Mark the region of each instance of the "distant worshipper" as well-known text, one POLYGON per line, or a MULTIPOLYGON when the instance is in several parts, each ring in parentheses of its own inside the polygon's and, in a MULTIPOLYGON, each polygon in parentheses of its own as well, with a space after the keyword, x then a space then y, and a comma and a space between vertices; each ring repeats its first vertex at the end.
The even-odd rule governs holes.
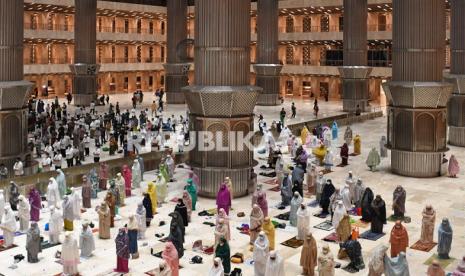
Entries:
MULTIPOLYGON (((289 206, 293 195, 292 190, 292 182, 290 174, 289 176, 289 171, 287 168, 284 173, 284 177, 283 179, 280 187, 281 201, 280 205, 283 207, 289 206)), ((260 185, 256 188, 261 187, 260 185)))
POLYGON ((348 164, 349 152, 349 148, 347 143, 344 143, 343 146, 340 147, 340 154, 341 162, 340 166, 347 166, 348 164))
POLYGON ((254 243, 253 248, 254 273, 255 276, 265 276, 266 265, 269 254, 269 242, 264 232, 262 231, 261 231, 258 236, 258 237, 254 243))
POLYGON ((338 136, 338 125, 336 121, 335 120, 332 124, 331 130, 332 138, 333 140, 337 140, 338 136))
POLYGON ((342 218, 342 220, 341 218, 338 225, 336 228, 336 232, 338 239, 339 242, 344 242, 351 238, 352 233, 352 229, 350 221, 351 220, 349 215, 346 213, 345 213, 342 218))
POLYGON ((366 164, 372 172, 376 171, 377 166, 381 163, 380 155, 379 154, 376 149, 376 148, 373 147, 369 153, 366 162, 366 164))
POLYGON ((219 243, 221 238, 224 238, 229 239, 229 231, 228 227, 225 223, 225 220, 223 219, 219 219, 216 224, 214 234, 215 238, 215 242, 214 246, 216 247, 219 243))
POLYGON ((132 189, 140 188, 140 184, 142 179, 141 167, 138 159, 135 159, 133 163, 132 169, 132 186, 131 184, 132 189))
POLYGON ((361 153, 361 136, 358 134, 356 134, 353 140, 354 144, 354 155, 360 155, 361 153))
POLYGON ((79 247, 81 250, 80 256, 86 258, 88 258, 92 256, 93 252, 95 249, 95 243, 91 227, 90 227, 88 222, 84 222, 82 225, 82 230, 79 239, 79 247))
POLYGON ((57 170, 58 176, 56 177, 56 181, 58 185, 59 195, 60 193, 60 199, 64 199, 63 198, 66 193, 67 187, 66 181, 66 177, 62 170, 60 169, 57 170))
MULTIPOLYGON (((347 215, 347 211, 344 206, 342 201, 341 200, 337 200, 339 201, 336 201, 334 209, 332 209, 332 218, 331 222, 333 227, 336 229, 338 228, 340 222, 344 216, 346 213, 347 215)), ((336 194, 336 193, 337 192, 333 193, 336 194)))
POLYGON ((81 191, 82 203, 82 207, 85 208, 91 208, 91 203, 92 189, 92 185, 90 181, 86 175, 83 175, 82 178, 82 186, 81 191))
POLYGON ((361 215, 361 208, 362 198, 366 188, 361 178, 358 178, 354 187, 354 191, 353 202, 357 211, 357 214, 361 215))
POLYGON ((300 207, 297 212, 297 240, 305 240, 305 237, 309 231, 310 223, 310 212, 303 203, 302 205, 301 203, 300 207))
POLYGON ((257 206, 258 204, 261 210, 262 210, 263 214, 265 217, 268 216, 268 203, 267 199, 266 194, 265 192, 261 193, 260 193, 257 198, 257 206))
POLYGON ((409 238, 408 233, 406 229, 402 224, 401 221, 396 221, 396 222, 391 231, 390 240, 389 239, 391 246, 391 257, 393 258, 398 256, 400 252, 404 252, 405 253, 409 244, 409 238))
POLYGON ((398 185, 394 191, 393 194, 393 201, 392 208, 394 212, 394 215, 393 215, 395 219, 403 219, 406 211, 405 207, 406 199, 406 192, 404 188, 400 185, 398 185))
POLYGON ((19 220, 20 227, 19 231, 23 233, 27 233, 25 232, 29 229, 30 223, 30 206, 28 202, 24 196, 20 195, 19 198, 18 209, 18 213, 17 213, 19 220))
POLYGON ((108 191, 105 197, 104 201, 106 205, 107 205, 110 212, 110 228, 114 227, 114 219, 116 215, 116 208, 117 210, 116 200, 114 194, 109 191, 108 191))
POLYGON ((331 197, 335 191, 335 188, 330 179, 328 179, 325 184, 323 188, 321 198, 319 204, 322 210, 321 211, 320 216, 325 217, 329 214, 330 200, 331 197))
POLYGON ((408 262, 407 261, 405 252, 400 252, 398 256, 399 257, 394 257, 390 258, 386 255, 384 258, 385 274, 387 276, 408 276, 410 275, 408 262))
MULTIPOLYGON (((29 203, 31 207, 30 212, 31 221, 35 221, 36 222, 40 220, 40 214, 42 207, 41 197, 39 191, 34 187, 30 189, 29 196, 29 203)), ((1 212, 3 212, 4 205, 3 203, 3 207, 0 201, 0 204, 1 212)), ((0 219, 1 221, 1 216, 2 216, 0 212, 0 219)), ((4 204, 4 199, 3 202, 4 204)))
POLYGON ((261 209, 258 205, 254 205, 251 211, 250 218, 249 231, 250 239, 250 243, 252 246, 258 236, 258 235, 262 229, 262 226, 264 221, 264 217, 263 213, 261 209))
POLYGON ((345 143, 349 146, 351 144, 353 137, 353 132, 351 128, 349 127, 351 126, 347 126, 347 127, 344 134, 344 139, 345 143))
POLYGON ((132 182, 132 172, 128 165, 126 165, 126 164, 122 166, 122 168, 121 172, 124 179, 124 185, 125 197, 129 197, 131 196, 132 182))
POLYGON ((387 221, 386 218, 386 208, 384 200, 382 199, 380 195, 377 195, 373 201, 372 200, 371 207, 372 211, 373 211, 371 219, 371 231, 372 233, 381 234, 383 233, 383 229, 384 223, 385 225, 387 221))
POLYGON ((364 189, 364 190, 361 201, 361 213, 362 217, 361 220, 365 222, 371 222, 372 216, 372 209, 371 204, 374 199, 374 195, 372 190, 368 187, 364 189))
POLYGON ((138 224, 138 231, 137 236, 138 240, 146 239, 145 238, 145 233, 147 228, 146 223, 146 211, 144 207, 142 202, 139 202, 138 205, 135 216, 136 220, 138 224))
POLYGON ((319 255, 318 256, 318 266, 319 276, 334 276, 335 274, 335 264, 334 257, 328 245, 324 245, 319 255))
POLYGON ((294 192, 293 198, 292 198, 291 202, 291 206, 289 216, 289 221, 291 226, 297 227, 297 212, 303 202, 303 198, 301 196, 298 192, 294 192))
POLYGON ((380 143, 380 156, 383 158, 388 157, 387 146, 387 141, 386 136, 383 135, 381 138, 380 143))
POLYGON ((307 188, 307 192, 311 195, 314 195, 315 193, 316 185, 318 174, 317 170, 315 165, 311 165, 311 166, 310 170, 307 170, 306 179, 307 188))
POLYGON ((149 195, 152 208, 152 213, 155 214, 157 213, 157 206, 158 208, 157 200, 157 196, 156 189, 153 182, 149 182, 147 188, 146 193, 149 195))
POLYGON ((216 200, 217 210, 223 208, 228 215, 229 215, 229 211, 231 206, 231 196, 229 191, 225 183, 222 183, 219 190, 217 194, 216 200))
MULTIPOLYGON (((187 191, 183 191, 182 200, 185 205, 187 210, 187 214, 188 222, 191 222, 192 210, 192 200, 188 192, 187 191)), ((157 194, 158 196, 158 193, 157 194)))
POLYGON ((27 261, 30 263, 35 263, 39 262, 38 253, 42 252, 41 243, 40 230, 38 226, 37 222, 32 222, 30 227, 27 232, 26 244, 27 256, 27 261))
POLYGON ((300 260, 300 266, 302 267, 303 271, 303 275, 310 276, 316 275, 315 274, 315 268, 317 265, 317 245, 316 241, 311 232, 307 232, 305 235, 304 243, 302 248, 300 260))
POLYGON ((147 193, 143 193, 144 198, 143 199, 142 203, 145 210, 146 220, 146 227, 149 227, 153 218, 153 212, 152 205, 150 197, 151 196, 147 193))
POLYGON ((271 220, 270 217, 265 217, 264 222, 262 228, 267 237, 269 242, 269 246, 270 250, 274 250, 275 248, 275 229, 274 225, 271 220))
POLYGON ((320 145, 312 150, 313 155, 315 156, 318 162, 317 161, 317 165, 322 166, 324 165, 324 159, 325 157, 327 152, 327 148, 320 142, 320 145))
POLYGON ((127 226, 127 230, 129 242, 129 252, 133 260, 134 259, 138 259, 139 257, 138 246, 137 242, 138 238, 139 225, 135 215, 131 215, 130 214, 129 219, 127 226))
POLYGON ((441 259, 448 259, 450 258, 449 254, 451 250, 452 241, 453 237, 453 231, 448 218, 443 218, 443 219, 438 229, 438 243, 437 248, 438 258, 441 259))
POLYGON ((23 163, 20 158, 17 158, 16 161, 13 166, 14 175, 18 177, 19 176, 23 176, 24 174, 24 167, 23 163))
POLYGON ((60 194, 59 187, 56 180, 53 177, 49 179, 49 183, 48 183, 46 195, 48 207, 55 206, 53 207, 58 207, 59 201, 61 197, 60 194))
POLYGON ((50 210, 50 215, 48 223, 49 225, 48 231, 49 239, 49 244, 56 244, 60 243, 59 237, 62 231, 63 227, 63 221, 62 214, 53 206, 49 208, 50 210))
POLYGON ((331 170, 334 165, 334 155, 333 155, 331 150, 328 150, 324 158, 323 162, 325 170, 325 172, 331 172, 331 170))
POLYGON ((319 204, 320 201, 323 189, 324 186, 326 182, 326 179, 322 171, 320 171, 316 180, 316 185, 315 192, 316 200, 319 204))
POLYGON ((448 173, 449 177, 454 178, 456 178, 458 173, 460 172, 460 169, 459 164, 455 156, 455 155, 452 154, 450 157, 449 162, 448 169, 448 173))
POLYGON ((158 206, 162 206, 162 204, 166 202, 166 198, 168 193, 168 189, 166 181, 160 173, 158 173, 158 174, 155 181, 155 187, 157 198, 157 204, 158 206))
POLYGON ((356 273, 365 268, 365 266, 362 253, 362 249, 360 244, 358 240, 347 240, 346 242, 339 244, 340 248, 344 250, 347 254, 350 260, 349 264, 345 267, 343 269, 351 273, 356 273))
POLYGON ((192 200, 192 210, 194 211, 196 210, 197 196, 197 185, 195 181, 195 176, 196 176, 193 172, 192 177, 191 177, 187 180, 187 184, 184 188, 189 194, 192 200))
POLYGON ((350 187, 349 184, 346 183, 341 190, 340 193, 342 197, 342 201, 346 210, 349 211, 352 209, 352 204, 350 187))
POLYGON ((231 205, 232 207, 232 202, 234 198, 234 190, 232 181, 230 177, 225 177, 224 182, 226 185, 229 191, 231 198, 231 205))

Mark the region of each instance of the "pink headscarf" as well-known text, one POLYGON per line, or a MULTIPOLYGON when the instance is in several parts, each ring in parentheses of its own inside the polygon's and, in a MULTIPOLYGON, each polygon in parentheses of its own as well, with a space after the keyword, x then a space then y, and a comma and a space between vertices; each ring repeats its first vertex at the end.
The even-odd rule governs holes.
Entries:
POLYGON ((171 269, 172 273, 172 276, 179 276, 179 260, 177 250, 173 244, 172 242, 168 241, 165 246, 165 248, 163 252, 162 253, 162 257, 163 259, 168 265, 171 269))

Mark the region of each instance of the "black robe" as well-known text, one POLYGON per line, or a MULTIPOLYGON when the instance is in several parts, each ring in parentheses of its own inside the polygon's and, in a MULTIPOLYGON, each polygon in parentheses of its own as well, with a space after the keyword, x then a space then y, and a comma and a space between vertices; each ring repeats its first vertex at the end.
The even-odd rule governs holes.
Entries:
POLYGON ((364 192, 361 203, 362 219, 360 219, 366 222, 371 222, 372 214, 373 211, 372 210, 371 204, 374 198, 374 196, 372 190, 368 187, 367 187, 364 192))
POLYGON ((182 243, 184 243, 185 239, 184 240, 185 234, 185 228, 183 220, 181 216, 177 211, 171 213, 168 215, 172 217, 172 219, 170 225, 176 224, 178 228, 179 228, 182 236, 182 243))
POLYGON ((320 201, 320 206, 322 209, 322 213, 324 214, 328 214, 329 212, 330 198, 333 194, 335 192, 335 188, 333 184, 332 183, 328 183, 324 185, 320 201))
POLYGON ((174 211, 179 213, 180 214, 183 221, 183 224, 186 228, 188 225, 188 218, 187 209, 184 203, 178 203, 176 206, 174 211))
POLYGON ((152 206, 152 203, 149 194, 144 194, 143 205, 146 211, 146 219, 150 219, 150 221, 153 217, 152 206))
POLYGON ((383 225, 386 224, 386 208, 384 200, 382 199, 378 200, 376 199, 372 201, 371 207, 372 211, 371 222, 371 232, 380 234, 383 233, 383 225))
POLYGON ((339 245, 341 248, 345 249, 346 252, 350 260, 350 263, 344 268, 343 269, 349 272, 354 273, 359 272, 359 271, 364 269, 366 267, 365 266, 362 254, 362 249, 360 243, 356 240, 349 240, 339 245))
POLYGON ((184 240, 183 234, 181 232, 180 228, 177 224, 177 222, 173 222, 171 225, 170 229, 170 233, 168 239, 168 240, 172 242, 176 249, 178 253, 178 257, 181 258, 182 258, 184 254, 184 250, 183 246, 184 240))

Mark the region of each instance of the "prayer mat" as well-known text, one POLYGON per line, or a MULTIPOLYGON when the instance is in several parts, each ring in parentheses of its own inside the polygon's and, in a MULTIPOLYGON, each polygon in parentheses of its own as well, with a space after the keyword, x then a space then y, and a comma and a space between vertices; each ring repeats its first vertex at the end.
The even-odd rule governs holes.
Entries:
POLYGON ((316 213, 318 214, 313 214, 314 217, 320 218, 324 219, 330 215, 328 214, 316 213))
POLYGON ((61 245, 61 243, 51 244, 50 245, 49 241, 45 242, 44 241, 41 245, 41 249, 43 250, 46 249, 59 245, 61 245))
POLYGON ((289 220, 290 212, 287 212, 276 216, 274 217, 281 220, 285 220, 287 221, 289 220))
POLYGON ((325 221, 319 224, 314 226, 314 228, 326 231, 330 231, 334 229, 334 227, 332 225, 331 221, 325 221))
POLYGON ((274 187, 268 190, 271 191, 276 192, 280 192, 280 188, 281 187, 278 186, 274 187))
POLYGON ((407 216, 402 217, 404 218, 398 218, 393 216, 395 215, 392 215, 387 218, 387 221, 394 222, 395 222, 399 220, 405 223, 409 223, 411 222, 411 218, 407 216))
POLYGON ((324 175, 328 174, 334 171, 330 170, 324 169, 326 170, 319 171, 322 172, 323 176, 324 175))
POLYGON ((335 167, 345 167, 349 165, 347 164, 340 164, 335 167))
POLYGON ((379 239, 385 235, 385 233, 374 233, 370 231, 372 230, 368 230, 361 234, 360 234, 359 238, 368 240, 375 241, 379 239))
POLYGON ((329 242, 333 242, 337 243, 338 242, 338 238, 337 233, 334 232, 332 233, 327 236, 323 238, 323 240, 329 242))
POLYGON ((277 179, 273 179, 275 178, 268 180, 264 181, 265 185, 266 184, 272 185, 277 184, 277 179))
POLYGON ((217 214, 217 208, 213 208, 208 210, 207 209, 208 214, 210 214, 212 216, 217 214))
MULTIPOLYGON (((158 268, 154 268, 156 269, 153 269, 149 271, 145 272, 145 274, 151 276, 155 276, 159 275, 159 271, 158 268)), ((179 269, 182 269, 183 268, 180 264, 179 267, 179 269)), ((118 275, 123 275, 120 273, 118 273, 118 275)))
POLYGON ((361 154, 356 153, 352 153, 348 155, 351 156, 357 156, 361 154))
POLYGON ((425 252, 429 252, 432 249, 438 244, 434 242, 432 243, 422 243, 420 240, 418 241, 410 247, 412 249, 425 252))
MULTIPOLYGON (((16 231, 14 235, 16 236, 14 237, 20 236, 25 234, 25 233, 18 231, 16 231)), ((3 235, 0 235, 0 240, 3 240, 4 239, 3 235)))
POLYGON ((366 228, 371 224, 369 222, 365 222, 361 220, 359 220, 352 224, 353 227, 366 228))
POLYGON ((448 266, 455 261, 455 258, 451 257, 448 259, 439 259, 437 255, 438 254, 433 254, 431 257, 426 260, 423 264, 428 266, 431 265, 431 264, 433 260, 437 260, 442 268, 445 270, 447 266, 448 266))
MULTIPOLYGON (((12 244, 12 245, 6 248, 2 246, 0 246, 0 252, 1 252, 14 248, 18 246, 16 244, 12 244)), ((2 244, 0 245, 3 245, 3 241, 2 244)))
POLYGON ((306 205, 309 207, 315 208, 319 206, 319 202, 315 200, 306 205))
POLYGON ((296 239, 298 238, 294 237, 281 243, 281 245, 282 245, 296 249, 302 246, 304 242, 303 240, 298 240, 296 239))

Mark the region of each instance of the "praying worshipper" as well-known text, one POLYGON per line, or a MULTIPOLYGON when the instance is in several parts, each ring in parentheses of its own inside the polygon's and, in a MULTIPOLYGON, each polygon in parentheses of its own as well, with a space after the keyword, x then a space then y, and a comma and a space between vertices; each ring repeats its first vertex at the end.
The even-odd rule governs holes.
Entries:
POLYGON ((19 197, 18 210, 18 215, 20 227, 19 231, 23 233, 27 233, 25 232, 29 229, 30 219, 30 206, 28 202, 26 200, 24 196, 20 195, 19 197))
POLYGON ((384 263, 384 259, 386 255, 386 253, 389 247, 387 245, 383 244, 379 244, 379 245, 375 247, 370 255, 369 263, 368 266, 369 270, 368 275, 371 276, 380 276, 384 275, 385 270, 384 263))
POLYGON ((153 212, 152 203, 150 197, 151 196, 147 193, 145 193, 143 194, 144 198, 142 202, 143 205, 146 213, 146 227, 149 227, 153 218, 153 212))
POLYGON ((266 234, 269 244, 270 251, 275 249, 275 229, 274 225, 271 220, 270 217, 265 217, 264 222, 262 228, 263 232, 266 234))
POLYGON ((393 201, 392 208, 394 212, 393 218, 397 219, 401 219, 401 221, 404 217, 405 211, 406 196, 406 192, 404 188, 402 186, 398 185, 394 191, 393 194, 393 201))
POLYGON ((292 176, 291 178, 293 185, 299 193, 302 197, 303 195, 303 183, 305 174, 305 170, 302 166, 301 164, 297 164, 297 165, 292 171, 292 176))
POLYGON ((316 202, 318 202, 319 204, 320 201, 323 189, 324 186, 326 182, 326 177, 325 179, 324 174, 321 170, 318 175, 318 177, 316 181, 316 190, 315 188, 316 202))
POLYGON ((132 170, 132 183, 131 187, 134 188, 140 188, 141 178, 142 177, 141 172, 141 168, 138 159, 135 159, 133 163, 132 170))
POLYGON ((435 224, 436 216, 436 212, 432 206, 430 205, 426 205, 422 212, 422 225, 421 229, 420 242, 423 244, 432 244, 434 241, 433 242, 435 224))
POLYGON ((361 202, 361 212, 362 216, 361 220, 365 222, 371 222, 372 214, 373 212, 371 208, 371 204, 374 198, 374 195, 371 189, 372 188, 367 187, 364 191, 361 202))
POLYGON ((376 149, 376 148, 373 147, 369 153, 366 162, 366 164, 372 172, 376 171, 377 166, 381 163, 380 155, 379 154, 376 149))
POLYGON ((165 163, 167 167, 170 179, 170 181, 173 180, 175 169, 175 164, 174 160, 171 155, 167 155, 166 160, 165 158, 165 163))
POLYGON ((361 138, 359 134, 356 134, 356 135, 353 140, 354 144, 354 155, 360 155, 361 153, 361 138))
POLYGON ((73 222, 75 218, 74 210, 73 207, 73 203, 69 196, 66 195, 63 200, 62 205, 63 214, 64 224, 64 230, 67 231, 73 231, 73 222))
MULTIPOLYGON (((36 222, 40 220, 40 212, 42 208, 41 197, 39 191, 34 187, 30 189, 29 195, 30 213, 31 221, 35 221, 36 222)), ((1 207, 3 212, 4 204, 2 205, 0 202, 0 209, 1 207)), ((0 221, 2 216, 0 212, 0 221)))
POLYGON ((307 171, 307 175, 306 179, 307 185, 307 192, 312 195, 316 194, 315 193, 316 185, 318 174, 317 170, 315 165, 311 165, 311 169, 307 171))
POLYGON ((92 185, 90 181, 86 175, 83 175, 82 178, 82 187, 81 191, 82 203, 82 207, 87 209, 92 207, 91 206, 92 189, 92 185))
POLYGON ((258 238, 255 240, 253 250, 254 271, 254 275, 257 276, 265 276, 265 270, 270 248, 269 247, 269 243, 267 238, 264 232, 262 231, 258 234, 258 238))
POLYGON ((324 158, 323 163, 325 170, 325 172, 331 172, 331 169, 334 164, 334 156, 331 151, 332 150, 328 150, 324 158))
POLYGON ((344 166, 343 167, 348 165, 349 152, 349 148, 347 143, 344 143, 342 147, 340 147, 340 154, 341 162, 340 166, 344 166))
POLYGON ((60 193, 60 199, 63 199, 64 195, 65 196, 67 188, 66 179, 66 178, 62 170, 60 169, 57 170, 58 176, 56 177, 56 181, 58 185, 59 195, 60 193))
POLYGON ((448 218, 443 218, 443 219, 438 229, 438 243, 437 248, 438 258, 441 259, 450 259, 449 254, 451 250, 452 241, 453 235, 453 231, 448 218))
POLYGON ((220 209, 217 215, 216 220, 216 224, 217 224, 221 221, 219 220, 223 220, 223 222, 227 230, 225 238, 229 241, 230 239, 231 230, 230 229, 230 219, 229 217, 224 210, 225 209, 220 209))
POLYGON ((5 208, 5 212, 2 219, 0 226, 0 229, 3 231, 4 241, 2 246, 5 248, 8 248, 12 246, 14 242, 15 233, 17 229, 16 220, 15 216, 11 207, 7 205, 5 208))
POLYGON ((362 249, 360 244, 358 240, 347 240, 346 242, 339 244, 341 249, 343 249, 347 254, 349 258, 350 262, 347 266, 343 268, 344 270, 349 272, 350 273, 356 273, 365 268, 365 266, 362 253, 362 249))
POLYGON ((176 249, 172 242, 168 241, 165 245, 165 247, 162 253, 162 258, 166 263, 170 269, 171 271, 171 275, 174 276, 178 276, 179 274, 179 257, 176 249))
POLYGON ((61 197, 60 198, 60 193, 58 185, 55 179, 54 178, 50 178, 49 181, 47 188, 46 198, 47 198, 48 207, 55 206, 53 207, 58 207, 59 201, 61 197))
POLYGON ((268 216, 268 202, 266 197, 266 193, 264 192, 259 194, 257 200, 257 204, 261 209, 265 217, 268 216))
POLYGON ((409 245, 409 240, 408 233, 406 229, 402 224, 401 221, 396 221, 395 225, 394 226, 391 231, 390 239, 389 241, 391 245, 391 257, 393 258, 398 256, 400 252, 404 252, 405 253, 407 248, 409 245))
MULTIPOLYGON (((192 201, 190 196, 188 192, 187 191, 183 191, 182 200, 185 205, 187 210, 187 214, 188 222, 191 222, 192 210, 192 201)), ((158 193, 157 194, 158 196, 158 193)))
MULTIPOLYGON (((176 221, 177 220, 172 220, 170 226, 170 232, 168 238, 168 240, 172 242, 176 249, 178 253, 179 258, 182 258, 184 254, 184 246, 183 248, 185 229, 182 228, 182 222, 176 221)), ((171 214, 176 214, 175 212, 171 214)))
POLYGON ((380 143, 380 150, 379 150, 381 158, 383 158, 388 157, 387 146, 387 141, 386 136, 383 135, 381 138, 380 143))
POLYGON ((151 203, 152 209, 152 213, 155 214, 157 213, 157 205, 158 207, 157 198, 156 189, 153 182, 149 182, 148 184, 146 193, 149 195, 151 203))
POLYGON ((95 249, 95 243, 91 227, 90 227, 88 222, 84 222, 82 225, 82 230, 79 239, 79 247, 81 250, 80 256, 84 258, 88 258, 92 256, 93 252, 95 249))
POLYGON ((280 205, 284 207, 289 206, 291 201, 292 195, 292 188, 291 177, 288 170, 285 170, 284 175, 284 177, 281 184, 280 191, 281 197, 281 201, 280 205))
POLYGON ((324 165, 324 159, 326 155, 327 151, 326 146, 325 148, 324 144, 320 143, 320 145, 312 150, 313 155, 315 156, 317 161, 317 165, 322 166, 324 165))
POLYGON ((165 180, 162 176, 161 174, 158 174, 156 179, 155 182, 155 187, 157 198, 157 203, 160 207, 163 203, 165 203, 168 192, 168 189, 167 184, 165 180))
POLYGON ((215 242, 214 246, 216 247, 219 243, 221 238, 225 238, 228 239, 229 235, 229 230, 225 224, 225 222, 223 219, 219 219, 216 224, 214 234, 215 238, 215 242))
POLYGON ((138 231, 137 235, 139 240, 144 239, 145 239, 145 233, 147 228, 146 223, 146 211, 144 207, 142 202, 139 202, 137 208, 135 217, 138 224, 138 231))
POLYGON ((458 162, 455 156, 455 155, 452 154, 450 157, 448 167, 448 173, 449 177, 454 178, 456 178, 458 173, 459 173, 460 169, 458 162))
MULTIPOLYGON (((230 248, 228 243, 225 238, 221 238, 223 239, 220 239, 220 242, 215 249, 215 257, 217 257, 221 259, 224 271, 225 274, 229 274, 231 270, 230 252, 230 248)), ((265 273, 265 275, 269 275, 267 274, 265 273)))
POLYGON ((122 175, 124 179, 124 195, 125 197, 129 197, 131 196, 132 182, 132 174, 131 170, 128 165, 123 165, 122 168, 122 175))
POLYGON ((217 210, 223 208, 228 215, 229 215, 229 211, 231 206, 231 196, 229 191, 225 183, 222 183, 219 190, 217 194, 216 200, 217 210))
POLYGON ((224 182, 226 185, 229 191, 231 198, 231 205, 232 207, 232 203, 234 196, 234 191, 232 181, 230 178, 231 177, 225 177, 224 182))
MULTIPOLYGON (((357 215, 359 212, 359 210, 358 209, 362 209, 361 208, 362 198, 366 188, 363 183, 361 178, 358 178, 354 188, 354 194, 353 201, 355 206, 357 210, 357 215)), ((360 210, 360 214, 361 212, 361 210, 360 210)))
POLYGON ((192 200, 192 210, 194 211, 196 210, 197 196, 197 190, 196 185, 193 178, 192 177, 187 180, 187 184, 184 189, 188 192, 192 200))
POLYGON ((301 253, 300 262, 300 266, 302 267, 303 271, 303 275, 307 276, 311 276, 315 275, 315 268, 317 265, 317 245, 316 241, 311 232, 308 232, 305 234, 305 238, 301 253))
POLYGON ((116 208, 117 210, 116 200, 114 195, 112 192, 108 191, 105 197, 104 202, 107 206, 110 212, 110 228, 114 227, 114 219, 116 215, 116 208))
POLYGON ((339 201, 336 201, 335 206, 332 212, 332 218, 331 223, 332 221, 332 225, 336 230, 338 227, 339 223, 344 216, 347 212, 342 201, 341 200, 337 200, 339 201))
POLYGON ((344 134, 344 140, 348 147, 350 145, 352 141, 353 135, 352 129, 349 127, 351 126, 347 126, 347 127, 344 134))
POLYGON ((186 228, 188 225, 188 218, 187 209, 182 199, 183 198, 179 198, 175 207, 175 212, 179 213, 182 219, 183 224, 186 228))
POLYGON ((329 213, 330 199, 334 192, 335 192, 335 188, 330 179, 329 178, 323 188, 321 198, 319 204, 322 210, 321 209, 320 217, 326 217, 329 213))
POLYGON ((69 197, 73 207, 73 211, 74 217, 75 220, 79 220, 81 215, 81 203, 82 201, 79 194, 78 195, 78 191, 76 188, 72 187, 71 190, 72 191, 70 197, 69 197))
MULTIPOLYGON (((444 276, 446 275, 444 270, 440 265, 438 261, 434 259, 431 264, 428 268, 427 272, 427 276, 444 276)), ((453 273, 452 275, 454 275, 453 273)))
POLYGON ((308 209, 304 204, 301 204, 297 212, 297 229, 298 231, 297 236, 297 240, 304 240, 309 230, 310 224, 310 213, 308 209))
POLYGON ((335 274, 335 264, 333 255, 328 245, 324 245, 319 255, 318 256, 318 266, 319 276, 334 276, 335 274))
POLYGON ((14 164, 13 168, 14 174, 16 177, 23 176, 24 174, 24 167, 23 163, 20 158, 17 158, 15 163, 14 164))
POLYGON ((352 204, 350 186, 347 184, 345 184, 341 190, 340 193, 342 197, 342 201, 346 210, 349 211, 352 209, 352 204))
POLYGON ((279 254, 277 251, 271 251, 268 258, 266 265, 265 274, 265 276, 285 276, 284 264, 284 260, 279 254))
POLYGON ((299 208, 302 204, 303 203, 303 199, 298 192, 295 192, 293 197, 291 201, 291 206, 289 216, 290 225, 296 227, 297 227, 297 212, 299 208))
POLYGON ((213 261, 213 265, 208 274, 208 276, 224 276, 224 268, 223 268, 221 259, 217 257, 215 257, 213 261))
POLYGON ((336 121, 335 120, 332 124, 331 131, 332 135, 332 139, 335 140, 337 140, 338 136, 338 125, 336 121))
POLYGON ((138 239, 138 222, 136 219, 135 215, 130 215, 129 217, 129 221, 127 225, 127 231, 129 242, 129 252, 131 255, 133 260, 139 258, 138 247, 137 241, 138 239))
POLYGON ((63 266, 63 275, 78 275, 78 265, 80 262, 79 250, 78 245, 76 240, 73 236, 73 232, 66 232, 64 241, 62 245, 61 254, 61 262, 63 266))
POLYGON ((384 265, 385 269, 384 272, 386 276, 408 276, 410 275, 408 262, 407 261, 405 252, 400 252, 397 258, 390 258, 386 255, 384 258, 384 265))
POLYGON ((102 190, 106 190, 107 188, 107 184, 109 177, 109 168, 108 164, 104 163, 100 163, 99 174, 99 189, 102 190))
POLYGON ((250 217, 250 225, 249 227, 250 243, 252 246, 258 236, 264 221, 264 217, 263 213, 261 209, 258 205, 254 205, 251 212, 250 217))
POLYGON ((48 209, 50 209, 50 215, 48 224, 49 224, 48 234, 49 236, 49 244, 56 244, 60 243, 59 238, 63 228, 63 221, 62 214, 53 206, 52 206, 48 209))
POLYGON ((37 222, 32 222, 30 227, 27 232, 26 244, 27 256, 27 261, 30 263, 36 263, 39 261, 38 256, 38 252, 42 252, 41 243, 40 231, 37 222))
POLYGON ((371 218, 371 231, 372 233, 381 234, 383 233, 383 225, 387 223, 386 218, 386 208, 384 200, 382 199, 380 195, 377 195, 371 204, 372 215, 371 218))
POLYGON ((116 250, 117 260, 117 266, 114 270, 114 272, 123 273, 128 273, 129 271, 128 265, 128 261, 130 257, 129 248, 129 239, 125 229, 124 228, 120 228, 117 236, 115 239, 116 250))

